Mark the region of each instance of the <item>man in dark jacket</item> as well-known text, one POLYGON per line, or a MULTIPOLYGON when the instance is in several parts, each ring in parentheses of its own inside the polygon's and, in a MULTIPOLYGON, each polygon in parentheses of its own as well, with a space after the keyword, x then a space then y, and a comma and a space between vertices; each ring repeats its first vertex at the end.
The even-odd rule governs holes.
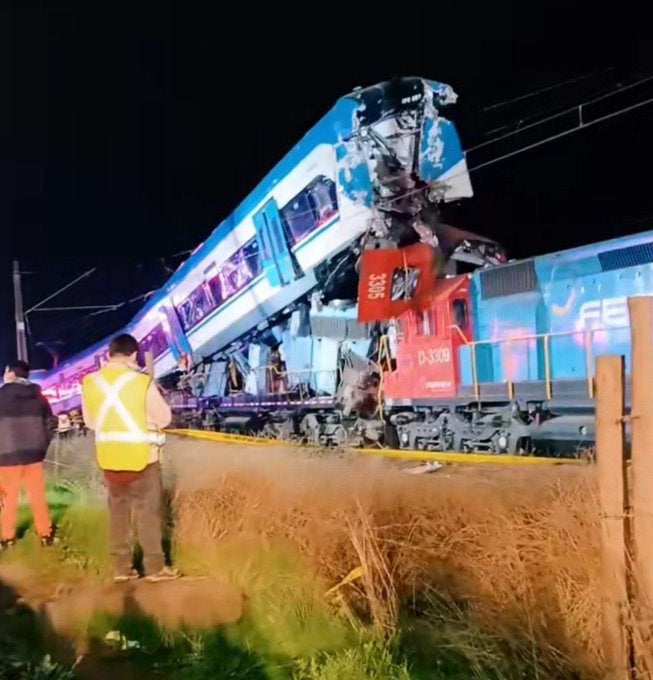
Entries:
POLYGON ((52 411, 39 386, 28 381, 30 366, 24 361, 16 361, 7 367, 4 374, 4 383, 0 391, 0 547, 6 548, 14 543, 16 530, 19 490, 24 486, 30 498, 36 531, 44 545, 49 545, 53 539, 53 532, 46 500, 43 461, 46 455, 51 436, 52 411))

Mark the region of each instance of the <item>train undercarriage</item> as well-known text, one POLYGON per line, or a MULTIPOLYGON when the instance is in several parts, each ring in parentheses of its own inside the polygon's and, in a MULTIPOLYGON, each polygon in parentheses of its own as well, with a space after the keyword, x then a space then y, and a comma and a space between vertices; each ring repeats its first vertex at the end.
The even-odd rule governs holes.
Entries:
POLYGON ((516 402, 490 403, 457 402, 411 408, 401 407, 386 408, 383 413, 363 414, 352 412, 347 415, 335 404, 300 404, 279 409, 222 403, 216 399, 176 413, 176 426, 256 436, 325 448, 372 448, 379 447, 412 451, 482 453, 532 456, 577 457, 589 454, 594 449, 594 416, 591 408, 554 413, 546 402, 530 402, 523 407, 516 402))

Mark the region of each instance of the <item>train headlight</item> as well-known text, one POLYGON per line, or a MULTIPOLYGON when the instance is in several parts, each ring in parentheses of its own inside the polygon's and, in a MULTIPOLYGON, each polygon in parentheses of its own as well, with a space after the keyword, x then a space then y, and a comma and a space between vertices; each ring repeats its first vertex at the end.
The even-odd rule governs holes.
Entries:
POLYGON ((581 436, 586 436, 588 431, 588 430, 587 426, 582 426, 579 428, 579 432, 581 436))
POLYGON ((403 444, 407 444, 409 441, 409 435, 407 432, 403 432, 401 435, 401 441, 403 444))
POLYGON ((508 446, 508 438, 504 435, 500 435, 498 439, 498 445, 501 450, 506 450, 508 446))

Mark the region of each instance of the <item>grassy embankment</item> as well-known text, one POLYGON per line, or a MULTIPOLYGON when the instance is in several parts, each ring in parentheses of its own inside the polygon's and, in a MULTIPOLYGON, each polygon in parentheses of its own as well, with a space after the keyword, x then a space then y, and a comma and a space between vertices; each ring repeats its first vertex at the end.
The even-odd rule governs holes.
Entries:
MULTIPOLYGON (((104 664, 126 663, 143 677, 252 678, 290 678, 298 680, 446 678, 602 678, 600 636, 598 505, 592 468, 446 470, 424 477, 410 476, 381 461, 308 457, 295 451, 245 449, 179 440, 171 443, 171 546, 174 559, 188 575, 213 576, 235 587, 246 599, 239 621, 208 629, 190 625, 174 630, 138 610, 116 617, 98 612, 78 626, 88 655, 104 658, 110 632, 124 649, 113 654, 104 664)), ((108 573, 106 519, 101 495, 87 479, 56 491, 63 545, 44 552, 27 537, 0 564, 28 564, 52 584, 97 581, 108 573)), ((34 626, 26 639, 32 639, 32 655, 45 651, 34 626)), ((13 630, 25 636, 25 617, 13 613, 13 630)), ((207 578, 196 587, 211 589, 214 582, 207 578)))

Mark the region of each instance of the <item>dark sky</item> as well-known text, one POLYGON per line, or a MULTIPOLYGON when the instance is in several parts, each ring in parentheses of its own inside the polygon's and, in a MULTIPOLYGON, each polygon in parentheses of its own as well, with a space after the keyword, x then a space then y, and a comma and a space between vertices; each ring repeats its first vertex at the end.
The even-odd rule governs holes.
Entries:
MULTIPOLYGON (((165 3, 0 2, 0 230, 0 360, 13 354, 11 260, 19 257, 24 270, 27 308, 88 267, 98 271, 55 302, 59 304, 101 304, 119 302, 159 285, 179 260, 178 252, 194 248, 340 96, 353 89, 399 75, 419 75, 451 83, 461 99, 447 114, 456 121, 466 149, 523 121, 557 111, 653 73, 653 40, 641 38, 646 23, 622 3, 605 14, 571 16, 568 2, 499 2, 475 11, 473 3, 436 3, 429 13, 414 4, 364 11, 322 2, 281 17, 275 3, 262 13, 252 3, 227 11, 223 4, 165 3), (492 105, 581 76, 585 78, 499 108, 492 105)), ((448 221, 497 238, 516 257, 550 251, 648 228, 653 222, 650 162, 653 150, 653 105, 472 173, 476 197, 448 210, 448 221)), ((99 315, 45 313, 31 315, 31 341, 60 340, 65 355, 114 329, 139 306, 134 303, 118 312, 99 315)), ((539 137, 527 133, 470 156, 470 166, 529 143, 539 137)), ((596 115, 653 95, 650 83, 617 99, 597 105, 589 114, 596 115)), ((545 130, 556 133, 574 120, 567 116, 545 130)), ((33 347, 34 364, 48 362, 43 351, 33 347)))

